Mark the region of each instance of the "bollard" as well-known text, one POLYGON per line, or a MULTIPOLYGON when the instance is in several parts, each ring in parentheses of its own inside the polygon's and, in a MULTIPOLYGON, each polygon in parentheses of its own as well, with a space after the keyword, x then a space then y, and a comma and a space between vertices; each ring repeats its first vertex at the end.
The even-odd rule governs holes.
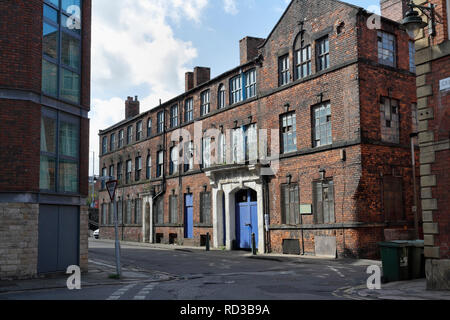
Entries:
POLYGON ((206 251, 210 251, 210 236, 209 231, 206 236, 206 251))
POLYGON ((252 251, 253 255, 256 255, 257 254, 256 247, 255 233, 252 233, 251 239, 252 243, 252 251))

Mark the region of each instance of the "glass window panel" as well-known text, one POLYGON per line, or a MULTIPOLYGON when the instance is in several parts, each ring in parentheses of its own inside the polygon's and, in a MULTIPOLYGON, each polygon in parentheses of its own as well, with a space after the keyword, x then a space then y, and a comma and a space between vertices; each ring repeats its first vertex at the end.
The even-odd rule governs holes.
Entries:
POLYGON ((58 23, 58 14, 57 10, 54 9, 49 6, 44 4, 43 13, 44 13, 44 17, 47 18, 52 21, 56 23, 58 23))
POLYGON ((45 0, 45 2, 50 3, 59 8, 59 0, 45 0))
POLYGON ((63 30, 68 31, 74 32, 78 34, 81 34, 81 29, 77 23, 80 20, 72 19, 69 20, 69 17, 63 14, 61 16, 61 25, 63 29, 63 30))
POLYGON ((72 192, 74 193, 78 192, 78 186, 79 182, 78 177, 78 163, 75 161, 62 160, 59 164, 59 191, 64 192, 72 192))
POLYGON ((79 134, 78 125, 73 123, 65 122, 60 122, 60 128, 59 132, 60 136, 59 139, 60 141, 59 146, 59 150, 61 155, 76 158, 78 157, 79 149, 79 134))
POLYGON ((65 69, 61 69, 61 97, 76 103, 79 103, 80 99, 80 86, 79 75, 65 69))
POLYGON ((46 190, 55 191, 55 174, 56 168, 55 163, 56 163, 54 158, 45 156, 41 156, 40 159, 40 189, 42 190, 46 190))
POLYGON ((41 120, 41 151, 46 152, 52 153, 56 153, 56 119, 54 119, 46 117, 42 117, 41 120))
POLYGON ((80 69, 80 41, 64 32, 62 34, 61 59, 62 63, 76 69, 80 69))
POLYGON ((62 9, 66 11, 68 10, 70 6, 74 5, 79 7, 80 9, 81 7, 81 1, 79 0, 62 0, 62 9))
POLYGON ((57 67, 56 65, 45 60, 43 60, 42 77, 42 91, 47 94, 54 96, 57 96, 57 67))

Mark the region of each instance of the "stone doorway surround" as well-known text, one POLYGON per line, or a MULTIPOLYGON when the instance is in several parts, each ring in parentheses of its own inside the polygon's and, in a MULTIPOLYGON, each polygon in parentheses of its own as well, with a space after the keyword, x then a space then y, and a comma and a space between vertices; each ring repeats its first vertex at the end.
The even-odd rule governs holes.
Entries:
POLYGON ((203 169, 210 180, 212 188, 212 203, 213 225, 213 246, 216 248, 223 246, 224 232, 224 228, 226 241, 225 245, 227 250, 232 250, 234 240, 236 240, 236 231, 235 196, 236 192, 242 189, 251 189, 257 192, 258 227, 258 248, 263 254, 265 250, 264 216, 263 195, 263 183, 261 173, 262 166, 259 164, 246 165, 242 164, 234 164, 203 169), (223 216, 223 209, 225 206, 225 222, 223 216))
POLYGON ((153 196, 149 193, 140 194, 142 209, 142 231, 143 236, 142 238, 142 242, 146 242, 153 243, 154 236, 153 233, 153 196))

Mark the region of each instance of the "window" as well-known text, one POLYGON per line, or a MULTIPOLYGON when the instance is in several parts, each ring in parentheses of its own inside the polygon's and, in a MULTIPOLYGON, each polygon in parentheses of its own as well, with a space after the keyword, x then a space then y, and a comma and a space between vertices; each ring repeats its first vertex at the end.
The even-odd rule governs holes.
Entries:
POLYGON ((404 221, 405 219, 403 204, 403 192, 402 179, 401 177, 387 176, 383 176, 383 205, 384 209, 385 221, 392 222, 397 222, 404 221))
POLYGON ((124 131, 123 129, 119 131, 119 139, 118 148, 122 148, 124 144, 124 131))
POLYGON ((178 125, 178 105, 175 105, 171 107, 170 116, 170 124, 171 128, 177 127, 178 125))
POLYGON ((415 73, 416 73, 415 56, 416 51, 415 48, 415 42, 413 41, 409 41, 409 58, 410 72, 415 73))
POLYGON ((295 72, 296 76, 296 80, 309 76, 312 72, 311 63, 311 45, 308 45, 295 52, 297 53, 295 54, 296 58, 296 68, 295 72))
POLYGON ((317 147, 325 145, 329 145, 332 144, 332 138, 331 115, 331 107, 329 102, 323 103, 317 106, 312 109, 313 115, 313 147, 317 147))
POLYGON ((152 120, 150 117, 147 122, 147 136, 148 138, 151 137, 152 133, 152 120))
POLYGON ((169 174, 172 175, 178 173, 178 163, 179 158, 178 147, 172 147, 170 150, 170 161, 169 174))
POLYGON ((218 94, 218 109, 221 109, 225 107, 225 88, 223 84, 222 83, 219 87, 218 94))
POLYGON ((296 125, 296 114, 297 113, 294 112, 281 116, 281 122, 282 130, 281 128, 282 136, 282 153, 286 153, 293 152, 297 150, 297 146, 296 125))
POLYGON ((142 168, 142 159, 141 157, 137 157, 135 160, 135 181, 140 181, 141 172, 142 168))
POLYGON ((123 181, 122 180, 123 176, 122 172, 123 174, 123 166, 122 162, 119 162, 117 165, 117 179, 119 184, 122 184, 123 181))
POLYGON ((194 152, 193 141, 189 141, 184 144, 184 172, 188 172, 189 170, 193 170, 194 152))
POLYGON ((101 208, 101 218, 102 224, 103 226, 107 225, 107 205, 106 203, 102 203, 101 208))
POLYGON ((169 221, 171 224, 175 224, 178 223, 178 196, 176 195, 173 195, 169 196, 169 213, 170 211, 169 221))
POLYGON ((164 202, 162 197, 160 197, 156 200, 155 207, 155 213, 156 211, 155 218, 155 223, 158 224, 163 224, 164 222, 164 202))
POLYGON ((378 59, 379 63, 389 66, 394 67, 396 66, 396 41, 395 36, 378 30, 378 59))
POLYGON ((110 201, 108 208, 108 224, 110 225, 114 225, 114 212, 113 205, 115 205, 111 202, 110 201))
POLYGON ((118 201, 117 202, 117 209, 118 225, 123 225, 123 202, 124 201, 120 200, 118 201))
POLYGON ((256 70, 254 69, 245 73, 245 77, 246 95, 246 99, 251 98, 256 96, 256 70))
POLYGON ((185 107, 184 118, 184 122, 188 122, 193 121, 193 100, 192 98, 185 100, 185 107))
POLYGON ((317 224, 335 223, 334 204, 334 184, 332 180, 326 180, 324 181, 313 182, 314 214, 314 222, 317 224))
POLYGON ((157 115, 157 132, 158 134, 163 132, 164 128, 164 111, 159 111, 157 115))
POLYGON ((130 125, 127 129, 127 144, 131 144, 132 143, 133 133, 133 127, 131 126, 130 125))
POLYGON ((318 40, 316 44, 317 64, 317 71, 321 71, 326 69, 330 66, 329 49, 329 41, 328 36, 318 40))
POLYGON ((210 167, 211 165, 211 139, 210 137, 207 137, 203 138, 202 150, 203 162, 203 167, 206 168, 210 167))
POLYGON ((243 97, 242 92, 242 82, 241 75, 235 77, 230 80, 230 103, 231 105, 239 102, 242 101, 243 97))
POLYGON ((257 129, 256 124, 249 125, 234 129, 232 132, 232 139, 231 143, 232 147, 232 159, 233 163, 243 163, 247 161, 256 161, 258 156, 258 152, 257 129))
POLYGON ((142 137, 142 121, 138 121, 140 122, 137 122, 136 127, 136 141, 140 141, 142 137))
POLYGON ((43 190, 64 193, 78 193, 79 189, 79 152, 80 122, 79 118, 60 112, 44 108, 42 108, 41 121, 40 172, 40 189, 43 190))
POLYGON ((152 160, 150 155, 147 156, 146 167, 146 179, 151 179, 151 172, 152 160))
POLYGON ((226 164, 227 162, 227 151, 226 138, 225 134, 221 133, 219 137, 218 150, 218 160, 217 158, 218 164, 226 164))
POLYGON ((115 150, 116 140, 116 134, 114 133, 112 133, 110 137, 110 151, 114 151, 115 150))
POLYGON ((202 93, 201 94, 201 116, 203 116, 209 114, 210 110, 210 91, 208 90, 202 93))
POLYGON ((300 224, 300 210, 299 212, 300 207, 299 200, 299 190, 298 185, 282 185, 282 196, 281 194, 282 200, 282 224, 295 225, 300 224))
POLYGON ((106 136, 105 135, 102 139, 102 154, 106 154, 107 152, 107 140, 108 140, 106 136))
POLYGON ((101 189, 104 190, 106 189, 106 181, 107 173, 107 169, 106 167, 102 169, 102 177, 105 178, 101 180, 101 189))
POLYGON ((142 200, 140 199, 135 199, 134 214, 134 221, 136 225, 141 225, 142 223, 142 200))
POLYGON ((132 208, 132 204, 131 200, 126 200, 126 204, 125 219, 125 223, 129 225, 132 223, 132 216, 131 212, 132 208))
POLYGON ((115 175, 114 169, 114 165, 110 165, 109 170, 109 177, 114 177, 115 175))
POLYGON ((279 58, 279 85, 282 86, 288 84, 290 81, 290 68, 289 63, 290 65, 289 59, 289 55, 285 55, 279 58))
POLYGON ((43 52, 42 65, 42 91, 48 95, 75 103, 80 103, 80 83, 81 65, 81 1, 53 0, 46 0, 43 6, 43 43, 42 48, 43 52), (73 4, 80 7, 79 11, 75 13, 67 11, 68 6, 73 4), (73 16, 73 25, 68 26, 68 21, 73 16))
POLYGON ((163 160, 164 158, 163 151, 159 151, 157 155, 157 177, 161 177, 163 173, 163 160))
POLYGON ((393 99, 385 97, 381 97, 380 105, 381 129, 381 141, 392 143, 399 144, 399 105, 398 100, 393 99))
POLYGON ((211 193, 209 192, 202 192, 200 195, 200 223, 208 225, 211 223, 211 193))
POLYGON ((131 160, 127 160, 126 165, 126 184, 129 184, 131 181, 132 165, 131 160))

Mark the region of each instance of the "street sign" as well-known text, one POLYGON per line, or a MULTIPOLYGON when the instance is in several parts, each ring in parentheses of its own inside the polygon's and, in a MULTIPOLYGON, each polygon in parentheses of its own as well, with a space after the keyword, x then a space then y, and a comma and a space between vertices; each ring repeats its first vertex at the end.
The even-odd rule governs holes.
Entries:
POLYGON ((111 201, 113 201, 115 196, 115 193, 118 182, 117 180, 113 180, 106 183, 106 187, 110 197, 111 201))

